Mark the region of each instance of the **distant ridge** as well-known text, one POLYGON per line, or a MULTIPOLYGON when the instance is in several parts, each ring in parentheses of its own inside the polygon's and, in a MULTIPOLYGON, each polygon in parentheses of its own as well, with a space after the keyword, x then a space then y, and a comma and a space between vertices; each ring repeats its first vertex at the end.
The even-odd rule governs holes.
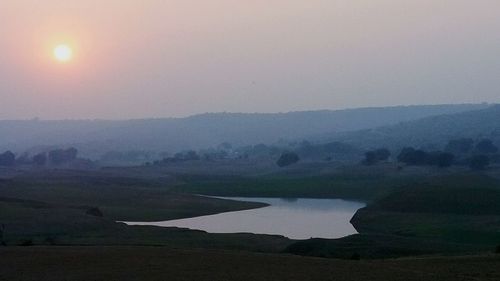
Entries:
POLYGON ((252 145, 260 143, 274 143, 281 139, 300 140, 329 132, 338 133, 391 125, 436 115, 451 114, 487 108, 488 104, 463 104, 459 105, 438 105, 404 106, 335 110, 309 111, 282 113, 207 113, 184 118, 143 119, 118 121, 98 120, 72 120, 50 121, 37 120, 19 121, 0 121, 0 150, 10 149, 20 153, 35 146, 76 146, 85 156, 97 157, 108 151, 141 150, 174 152, 187 149, 196 149, 212 147, 224 142, 229 142, 235 145, 252 145))
POLYGON ((450 139, 463 138, 470 138, 474 139, 489 138, 498 143, 500 142, 500 105, 492 105, 486 108, 450 114, 451 113, 427 117, 394 125, 382 126, 377 128, 339 134, 330 138, 333 140, 341 141, 362 147, 369 148, 385 146, 386 147, 401 148, 405 146, 411 146, 420 147, 424 146, 431 147, 441 147, 447 143, 450 139))

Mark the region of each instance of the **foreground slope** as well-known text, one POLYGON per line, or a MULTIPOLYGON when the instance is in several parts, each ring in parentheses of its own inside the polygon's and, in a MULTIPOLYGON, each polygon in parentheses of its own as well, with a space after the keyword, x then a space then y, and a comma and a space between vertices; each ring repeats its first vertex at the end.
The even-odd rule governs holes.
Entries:
POLYGON ((394 280, 409 281, 424 280, 428 281, 493 280, 500 280, 500 256, 443 257, 373 261, 347 261, 277 255, 207 250, 186 250, 157 247, 19 247, 0 249, 0 280, 20 281, 25 280, 53 281, 66 280, 107 280, 139 280, 143 281, 152 280, 230 280, 234 281, 245 280, 296 280, 305 281, 309 280, 376 281, 390 281, 394 280))

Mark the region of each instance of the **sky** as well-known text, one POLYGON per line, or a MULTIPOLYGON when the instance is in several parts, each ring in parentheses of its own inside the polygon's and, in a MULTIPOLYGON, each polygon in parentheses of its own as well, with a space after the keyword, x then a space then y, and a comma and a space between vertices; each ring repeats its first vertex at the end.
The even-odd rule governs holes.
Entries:
POLYGON ((1 0, 0 8, 0 119, 118 119, 185 116, 205 112, 278 112, 394 105, 484 102, 500 102, 500 1, 496 0, 176 0, 38 0, 1 0), (70 46, 74 55, 71 61, 63 64, 55 60, 51 52, 59 43, 70 46))

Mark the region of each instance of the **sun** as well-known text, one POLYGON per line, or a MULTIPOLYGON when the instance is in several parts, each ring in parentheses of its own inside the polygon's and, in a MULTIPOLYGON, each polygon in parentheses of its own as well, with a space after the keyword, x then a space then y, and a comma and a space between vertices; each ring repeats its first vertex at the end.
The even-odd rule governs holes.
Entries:
POLYGON ((73 50, 68 45, 64 44, 60 44, 53 49, 53 54, 55 59, 60 62, 65 63, 71 61, 71 60, 73 57, 73 50))

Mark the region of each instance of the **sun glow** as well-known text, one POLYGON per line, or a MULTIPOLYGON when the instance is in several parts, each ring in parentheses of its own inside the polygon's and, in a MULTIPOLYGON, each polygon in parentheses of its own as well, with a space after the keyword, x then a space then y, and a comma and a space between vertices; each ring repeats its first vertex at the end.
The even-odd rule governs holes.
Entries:
POLYGON ((57 46, 56 46, 53 51, 53 55, 56 60, 63 63, 70 62, 73 57, 73 51, 68 45, 62 44, 57 46))

